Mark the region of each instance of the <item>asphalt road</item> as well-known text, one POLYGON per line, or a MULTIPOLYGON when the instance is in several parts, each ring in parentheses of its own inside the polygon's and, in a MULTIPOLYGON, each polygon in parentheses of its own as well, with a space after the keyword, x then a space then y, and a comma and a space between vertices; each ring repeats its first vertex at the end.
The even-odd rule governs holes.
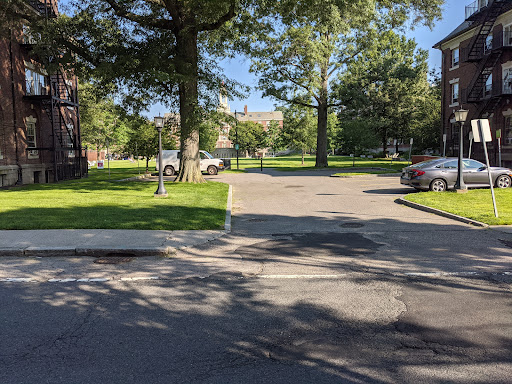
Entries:
POLYGON ((279 173, 266 170, 263 174, 219 175, 216 179, 232 183, 234 190, 233 232, 203 245, 184 249, 172 258, 144 258, 111 265, 95 264, 91 258, 0 259, 0 276, 31 278, 32 282, 14 281, 0 284, 0 383, 411 383, 511 383, 512 371, 512 235, 464 224, 395 204, 395 199, 410 190, 401 188, 396 178, 372 177, 341 179, 327 177, 328 173, 308 172, 279 173))

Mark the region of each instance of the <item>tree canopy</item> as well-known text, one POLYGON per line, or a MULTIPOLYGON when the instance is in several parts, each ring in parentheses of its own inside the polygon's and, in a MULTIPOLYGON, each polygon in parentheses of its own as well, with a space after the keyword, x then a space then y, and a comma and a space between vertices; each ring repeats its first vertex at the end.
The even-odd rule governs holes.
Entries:
POLYGON ((242 35, 242 46, 253 60, 252 71, 260 75, 259 85, 266 96, 271 96, 281 101, 317 110, 317 148, 316 167, 327 167, 327 125, 329 109, 343 105, 344 101, 333 96, 331 80, 335 74, 344 69, 349 60, 365 49, 369 34, 374 30, 368 26, 386 25, 390 28, 401 26, 409 20, 420 22, 430 26, 441 14, 442 0, 423 1, 419 0, 324 0, 295 1, 289 0, 280 2, 278 9, 279 18, 274 14, 258 18, 261 28, 252 34, 242 35), (313 102, 304 102, 305 99, 313 102))
MULTIPOLYGON (((392 138, 400 140, 410 139, 413 126, 418 125, 418 119, 424 118, 425 109, 431 100, 431 86, 427 79, 428 67, 427 63, 428 53, 423 50, 417 50, 415 41, 406 38, 391 31, 385 31, 376 35, 374 39, 368 40, 366 49, 349 61, 343 74, 339 76, 338 91, 339 100, 344 102, 344 108, 340 115, 343 120, 354 120, 358 122, 356 127, 365 121, 369 129, 373 129, 380 139, 383 152, 387 151, 388 140, 392 138)), ((427 111, 435 113, 430 106, 427 111)))

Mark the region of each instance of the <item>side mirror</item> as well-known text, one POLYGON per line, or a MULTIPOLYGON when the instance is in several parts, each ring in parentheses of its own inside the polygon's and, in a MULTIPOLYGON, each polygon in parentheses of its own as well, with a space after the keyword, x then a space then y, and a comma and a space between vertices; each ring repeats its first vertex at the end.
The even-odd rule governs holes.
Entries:
POLYGON ((485 166, 483 166, 478 169, 479 171, 483 171, 487 169, 487 167, 485 166))

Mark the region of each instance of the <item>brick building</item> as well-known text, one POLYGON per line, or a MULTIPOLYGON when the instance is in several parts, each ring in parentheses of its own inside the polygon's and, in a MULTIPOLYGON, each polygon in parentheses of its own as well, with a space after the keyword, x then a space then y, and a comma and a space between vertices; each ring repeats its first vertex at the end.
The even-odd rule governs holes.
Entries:
MULTIPOLYGON (((278 123, 280 128, 282 129, 284 120, 282 111, 262 112, 250 112, 247 105, 244 106, 244 111, 231 112, 227 97, 220 94, 220 103, 218 109, 220 111, 235 117, 235 112, 237 121, 242 122, 251 121, 262 125, 266 132, 273 120, 278 123)), ((236 151, 234 147, 234 143, 229 139, 229 133, 232 127, 228 123, 224 123, 222 127, 219 128, 219 134, 214 155, 215 157, 226 158, 236 157, 236 151)), ((268 149, 263 149, 258 155, 263 156, 268 153, 268 149)))
MULTIPOLYGON (((491 165, 498 165, 498 141, 496 137, 497 130, 501 130, 502 144, 502 165, 512 167, 512 0, 478 0, 465 7, 465 21, 450 34, 433 47, 442 50, 442 134, 447 134, 447 155, 456 156, 458 149, 458 127, 455 121, 453 111, 463 108, 469 110, 468 121, 464 129, 464 156, 468 155, 469 145, 470 120, 481 118, 489 119, 494 140, 488 146, 491 165)), ((472 157, 483 161, 483 148, 479 143, 473 146, 472 157)))
MULTIPOLYGON (((44 183, 80 177, 87 173, 87 163, 81 147, 79 112, 76 77, 62 72, 48 73, 36 56, 30 54, 38 36, 32 36, 27 25, 21 25, 17 28, 10 28, 10 39, 0 39, 0 186, 9 186, 17 184, 44 183)), ((58 13, 57 0, 34 0, 29 2, 26 12, 38 12, 49 18, 56 17, 58 13)))

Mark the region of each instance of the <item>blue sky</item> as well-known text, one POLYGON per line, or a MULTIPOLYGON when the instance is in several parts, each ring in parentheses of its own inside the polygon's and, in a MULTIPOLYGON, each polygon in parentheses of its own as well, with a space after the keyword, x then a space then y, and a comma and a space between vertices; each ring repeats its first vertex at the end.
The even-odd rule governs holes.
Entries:
MULTIPOLYGON (((419 47, 429 51, 429 67, 437 68, 440 73, 441 57, 441 51, 432 48, 433 45, 440 41, 464 21, 465 13, 465 6, 470 4, 473 0, 446 0, 443 9, 443 19, 437 22, 432 31, 428 28, 422 27, 406 33, 409 38, 414 38, 419 47)), ((250 61, 244 58, 240 58, 228 61, 225 61, 223 66, 227 77, 235 79, 244 83, 250 86, 256 86, 257 82, 257 78, 249 72, 250 61)), ((250 111, 272 111, 277 102, 269 98, 262 98, 261 92, 257 90, 253 90, 250 97, 242 100, 238 99, 229 101, 232 111, 237 110, 241 112, 246 104, 250 111)), ((149 117, 155 116, 166 111, 164 106, 156 105, 146 114, 149 117)))

